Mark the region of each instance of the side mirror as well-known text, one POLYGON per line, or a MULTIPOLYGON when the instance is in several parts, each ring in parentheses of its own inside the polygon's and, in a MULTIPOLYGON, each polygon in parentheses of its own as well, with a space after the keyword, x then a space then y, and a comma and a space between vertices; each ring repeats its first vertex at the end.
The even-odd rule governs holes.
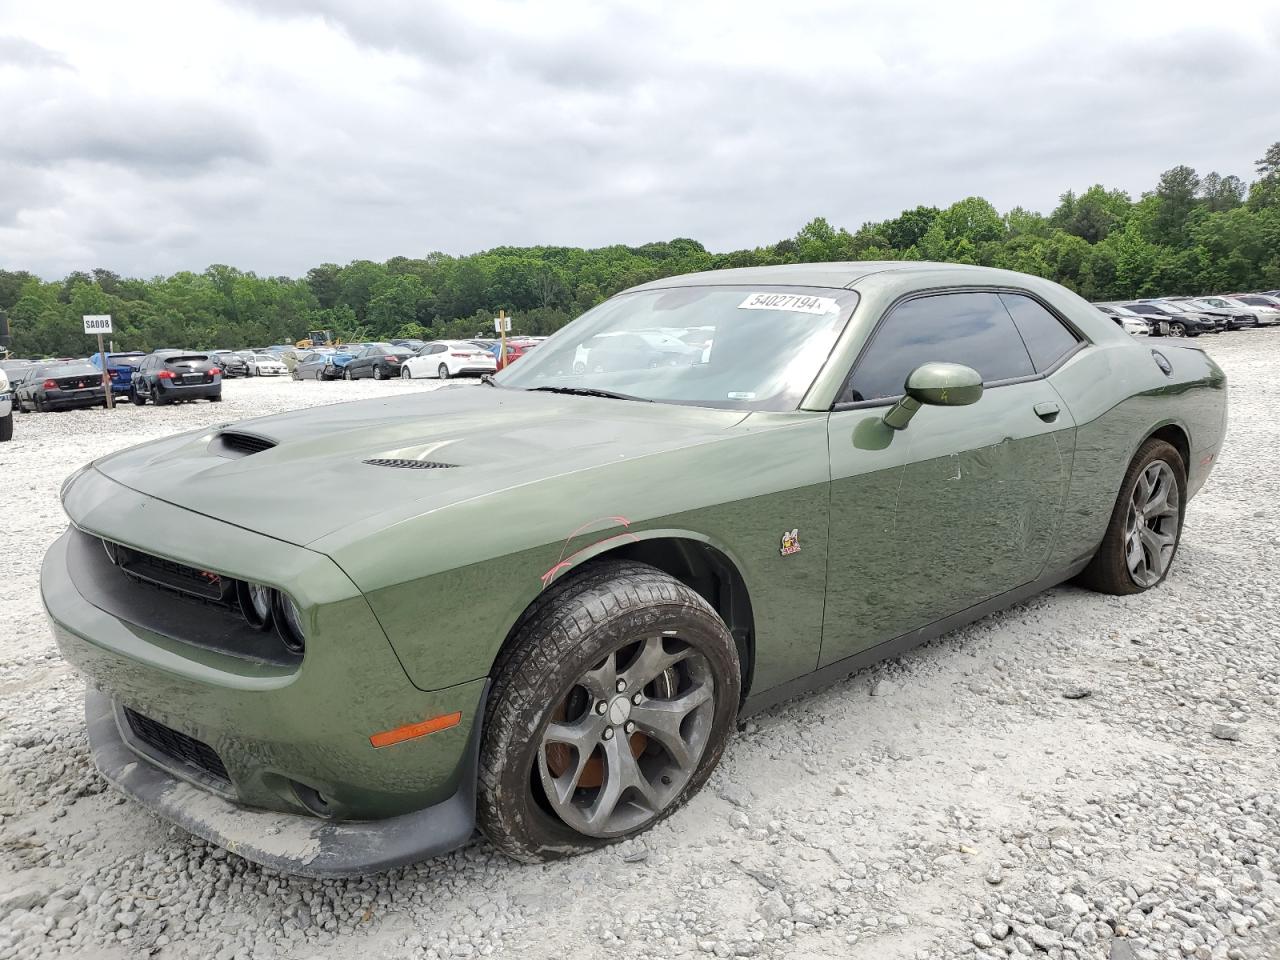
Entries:
POLYGON ((931 362, 919 366, 908 375, 904 387, 905 395, 885 414, 884 423, 894 430, 904 430, 922 405, 954 406, 968 405, 979 401, 983 392, 982 377, 976 370, 963 365, 938 362, 931 362))

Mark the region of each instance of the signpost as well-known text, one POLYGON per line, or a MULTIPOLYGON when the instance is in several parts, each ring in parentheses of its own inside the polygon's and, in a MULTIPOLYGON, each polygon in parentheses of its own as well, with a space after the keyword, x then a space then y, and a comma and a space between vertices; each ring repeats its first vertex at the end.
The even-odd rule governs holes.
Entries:
POLYGON ((114 402, 111 375, 108 367, 103 335, 113 332, 111 315, 83 315, 84 333, 91 335, 96 333, 107 409, 114 409, 114 402))
POLYGON ((500 370, 505 367, 506 359, 506 335, 511 329, 511 319, 505 315, 505 310, 500 310, 498 317, 494 319, 494 330, 500 334, 500 344, 499 362, 497 368, 500 370))

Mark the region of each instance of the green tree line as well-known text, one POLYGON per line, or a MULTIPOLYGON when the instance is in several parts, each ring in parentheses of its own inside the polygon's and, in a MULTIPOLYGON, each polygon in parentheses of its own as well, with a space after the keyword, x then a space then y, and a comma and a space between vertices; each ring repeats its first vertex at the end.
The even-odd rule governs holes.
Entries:
POLYGON ((1101 184, 1062 194, 1058 206, 1047 216, 1018 207, 1002 214, 982 197, 968 197, 944 209, 921 205, 890 220, 864 224, 852 233, 816 217, 790 238, 765 246, 715 254, 693 239, 591 249, 547 246, 497 248, 467 256, 429 255, 316 266, 301 278, 261 276, 224 265, 147 279, 125 278, 105 269, 73 273, 59 281, 46 281, 24 270, 0 270, 0 309, 7 310, 18 356, 80 355, 86 351, 81 315, 110 313, 115 319, 116 348, 148 350, 164 347, 235 348, 296 341, 312 329, 330 329, 347 340, 471 336, 491 328, 491 319, 500 308, 512 315, 515 332, 546 335, 614 293, 641 282, 692 271, 799 262, 849 260, 933 260, 987 265, 1049 277, 1092 300, 1280 288, 1280 141, 1257 160, 1255 181, 1175 166, 1137 199, 1101 184))

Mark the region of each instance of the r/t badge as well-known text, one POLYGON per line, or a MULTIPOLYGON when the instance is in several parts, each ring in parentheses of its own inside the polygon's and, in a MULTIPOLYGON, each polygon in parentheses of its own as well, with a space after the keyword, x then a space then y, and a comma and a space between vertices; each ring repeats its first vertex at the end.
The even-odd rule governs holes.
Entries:
POLYGON ((797 528, 783 534, 781 540, 780 552, 782 556, 789 556, 800 552, 801 548, 797 528))

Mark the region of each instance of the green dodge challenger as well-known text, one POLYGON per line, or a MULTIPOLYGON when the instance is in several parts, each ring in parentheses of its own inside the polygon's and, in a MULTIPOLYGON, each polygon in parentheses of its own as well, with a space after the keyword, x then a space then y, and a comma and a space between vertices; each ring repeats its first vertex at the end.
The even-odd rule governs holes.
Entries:
POLYGON ((106 779, 160 815, 251 860, 299 874, 338 876, 381 870, 458 848, 479 827, 499 850, 526 862, 561 857, 631 836, 669 815, 705 783, 740 718, 1072 578, 1106 594, 1136 593, 1160 585, 1175 558, 1187 502, 1205 482, 1225 437, 1225 374, 1197 347, 1132 338, 1086 302, 1053 282, 1007 271, 929 263, 823 263, 721 271, 658 280, 611 297, 485 383, 287 413, 183 434, 97 459, 67 480, 61 498, 72 525, 46 554, 42 596, 62 653, 90 679, 86 713, 93 756, 106 779), (298 512, 299 502, 334 504, 331 513, 298 512))

